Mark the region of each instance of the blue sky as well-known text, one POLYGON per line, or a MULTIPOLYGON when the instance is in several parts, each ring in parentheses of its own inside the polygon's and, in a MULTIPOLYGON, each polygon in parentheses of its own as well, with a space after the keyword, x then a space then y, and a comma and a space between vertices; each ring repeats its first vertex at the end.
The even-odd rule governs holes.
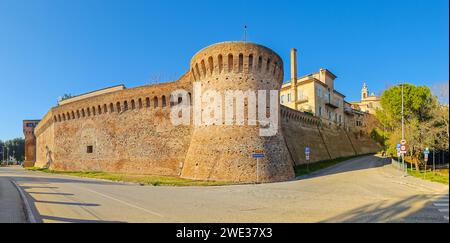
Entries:
POLYGON ((448 0, 349 0, 295 1, 291 0, 263 1, 259 0, 219 1, 161 1, 135 0, 131 1, 111 0, 0 0, 0 98, 1 102, 0 121, 0 141, 22 136, 22 119, 40 119, 56 102, 57 97, 65 93, 78 94, 105 87, 123 83, 128 87, 144 85, 158 77, 162 81, 175 79, 188 70, 190 58, 201 48, 217 42, 243 39, 243 25, 249 25, 248 40, 268 46, 281 55, 285 62, 285 76, 289 77, 289 51, 293 46, 299 50, 299 76, 314 72, 321 67, 327 68, 337 75, 336 88, 347 95, 347 101, 358 100, 363 81, 367 81, 371 91, 379 92, 387 86, 402 80, 417 84, 429 85, 449 81, 449 11, 448 0))

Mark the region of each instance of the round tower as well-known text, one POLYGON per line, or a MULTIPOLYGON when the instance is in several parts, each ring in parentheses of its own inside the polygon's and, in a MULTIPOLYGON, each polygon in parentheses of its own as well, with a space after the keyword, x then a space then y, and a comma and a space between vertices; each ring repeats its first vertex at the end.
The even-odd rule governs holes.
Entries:
MULTIPOLYGON (((265 182, 284 181, 294 178, 293 164, 280 129, 280 118, 277 125, 278 129, 276 135, 268 137, 259 136, 261 126, 258 121, 254 125, 248 116, 249 104, 248 99, 244 99, 244 124, 227 125, 225 118, 225 93, 231 91, 255 92, 257 97, 258 90, 267 90, 267 106, 269 106, 269 95, 271 90, 280 90, 283 78, 283 63, 281 58, 273 51, 263 46, 246 42, 224 42, 207 47, 198 52, 191 60, 190 73, 190 80, 200 85, 202 93, 208 90, 214 90, 223 97, 220 108, 222 113, 222 122, 211 125, 195 124, 190 146, 184 164, 181 177, 200 180, 211 180, 241 182, 265 182), (251 155, 256 151, 264 151, 265 158, 254 159, 251 155)), ((277 97, 278 114, 273 114, 279 117, 279 101, 277 97)), ((194 93, 194 107, 196 101, 194 93)), ((202 107, 206 104, 202 100, 202 107)), ((194 111, 194 120, 196 119, 194 111)))

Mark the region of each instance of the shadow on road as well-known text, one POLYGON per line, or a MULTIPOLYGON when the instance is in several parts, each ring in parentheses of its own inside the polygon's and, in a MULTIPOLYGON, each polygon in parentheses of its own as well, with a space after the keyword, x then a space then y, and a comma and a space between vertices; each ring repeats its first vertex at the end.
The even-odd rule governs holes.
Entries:
POLYGON ((66 202, 52 201, 38 200, 34 200, 35 203, 55 204, 61 205, 78 206, 91 206, 89 207, 96 206, 100 206, 100 204, 90 203, 72 202, 66 202))
MULTIPOLYGON (((58 193, 42 192, 27 192, 30 194, 44 195, 48 195, 63 196, 72 196, 75 194, 67 193, 58 193)), ((23 187, 21 188, 26 188, 24 187, 23 187)))
POLYGON ((122 223, 119 221, 113 221, 91 220, 57 217, 42 215, 39 212, 36 206, 37 203, 42 204, 49 204, 79 207, 97 207, 101 206, 101 204, 81 202, 72 202, 53 200, 38 200, 32 195, 43 195, 68 197, 76 195, 71 193, 49 192, 43 192, 41 191, 33 192, 32 189, 44 189, 56 190, 60 188, 54 185, 60 183, 79 184, 111 185, 119 185, 119 183, 81 178, 80 179, 74 178, 53 178, 40 175, 35 177, 31 176, 20 176, 14 177, 14 180, 22 184, 21 188, 25 190, 25 193, 33 214, 37 223, 41 223, 47 220, 61 222, 84 223, 122 223))
MULTIPOLYGON (((21 183, 37 183, 43 185, 53 183, 64 183, 77 184, 75 183, 82 184, 86 184, 107 185, 123 185, 122 183, 98 180, 87 178, 62 178, 40 177, 34 177, 30 176, 22 177, 18 176, 13 178, 15 179, 14 180, 21 183)), ((51 187, 29 186, 24 186, 23 188, 49 188, 51 187)))
POLYGON ((44 220, 50 220, 59 222, 76 223, 125 223, 127 222, 117 221, 113 221, 95 220, 90 220, 78 219, 66 218, 50 216, 44 216, 46 215, 40 217, 44 220))
POLYGON ((409 222, 413 223, 428 222, 438 222, 449 223, 444 218, 444 217, 437 209, 432 206, 432 199, 436 197, 432 195, 420 195, 416 196, 412 196, 406 199, 390 204, 386 201, 362 206, 337 216, 322 221, 322 223, 334 223, 338 222, 345 223, 382 223, 386 222, 397 223, 405 223, 409 222), (415 210, 412 205, 417 205, 415 210), (425 205, 422 204, 426 201, 425 205))

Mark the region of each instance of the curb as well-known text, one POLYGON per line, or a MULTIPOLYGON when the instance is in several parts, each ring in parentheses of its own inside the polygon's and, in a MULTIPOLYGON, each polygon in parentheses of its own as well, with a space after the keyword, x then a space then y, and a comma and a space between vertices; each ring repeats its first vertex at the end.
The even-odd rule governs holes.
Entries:
POLYGON ((19 193, 23 203, 23 208, 24 206, 26 216, 28 223, 37 223, 37 222, 32 211, 29 203, 25 194, 25 193, 19 185, 13 180, 11 180, 11 183, 15 186, 19 193))

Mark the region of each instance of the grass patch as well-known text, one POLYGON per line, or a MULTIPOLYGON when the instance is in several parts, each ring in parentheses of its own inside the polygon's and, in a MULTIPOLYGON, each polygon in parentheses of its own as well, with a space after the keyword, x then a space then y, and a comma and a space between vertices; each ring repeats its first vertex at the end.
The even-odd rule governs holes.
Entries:
POLYGON ((416 170, 412 170, 408 167, 408 174, 414 177, 420 178, 421 179, 444 184, 449 184, 449 169, 437 170, 434 172, 431 170, 426 170, 428 171, 422 170, 418 171, 416 170))
POLYGON ((369 154, 364 154, 366 155, 358 155, 346 157, 344 157, 328 160, 320 161, 309 164, 309 165, 305 164, 294 167, 295 171, 296 177, 306 175, 316 171, 321 170, 351 159, 368 155, 369 154))
POLYGON ((426 171, 425 170, 421 168, 421 170, 417 171, 412 163, 406 159, 405 158, 405 162, 407 166, 407 171, 409 175, 417 178, 434 182, 436 182, 449 185, 449 169, 436 169, 433 173, 432 169, 428 169, 429 168, 428 166, 426 171), (415 169, 411 169, 412 166, 415 169))
POLYGON ((137 183, 142 185, 165 186, 215 186, 232 185, 233 183, 229 182, 207 181, 201 181, 178 178, 179 177, 146 175, 103 172, 95 172, 73 171, 62 171, 47 169, 39 168, 33 167, 35 168, 27 168, 28 170, 49 173, 54 174, 74 176, 86 178, 101 179, 113 181, 118 182, 126 182, 137 183))

